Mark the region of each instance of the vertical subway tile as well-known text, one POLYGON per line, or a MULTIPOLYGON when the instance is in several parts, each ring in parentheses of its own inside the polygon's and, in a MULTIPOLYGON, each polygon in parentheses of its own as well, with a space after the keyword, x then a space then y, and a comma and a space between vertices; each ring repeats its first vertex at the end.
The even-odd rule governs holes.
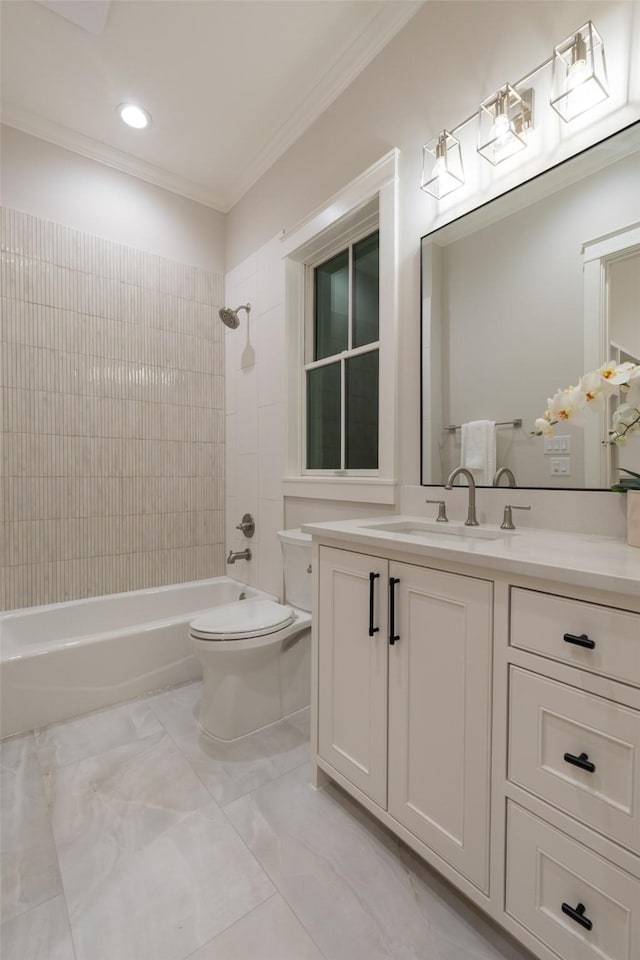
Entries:
POLYGON ((4 323, 0 388, 4 391, 1 510, 9 527, 10 574, 5 578, 4 607, 12 608, 193 579, 224 573, 224 437, 223 339, 214 315, 223 293, 223 277, 5 208, 0 211, 4 323))

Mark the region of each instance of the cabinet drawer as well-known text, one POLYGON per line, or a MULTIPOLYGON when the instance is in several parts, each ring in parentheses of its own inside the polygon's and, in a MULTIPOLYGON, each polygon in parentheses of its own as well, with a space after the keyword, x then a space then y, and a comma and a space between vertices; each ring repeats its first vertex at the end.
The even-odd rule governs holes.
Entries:
POLYGON ((512 666, 510 677, 509 748, 509 779, 565 811, 596 830, 636 852, 640 849, 640 712, 512 666))
POLYGON ((640 955, 640 926, 638 914, 640 902, 640 882, 582 845, 516 805, 509 802, 507 826, 506 912, 565 960, 636 960, 640 955), (583 917, 589 929, 563 911, 563 905, 583 917))
POLYGON ((640 685, 640 614, 597 605, 519 588, 511 588, 511 603, 510 644, 514 646, 550 657, 556 660, 631 684, 640 685), (590 646, 579 645, 580 638, 590 646))

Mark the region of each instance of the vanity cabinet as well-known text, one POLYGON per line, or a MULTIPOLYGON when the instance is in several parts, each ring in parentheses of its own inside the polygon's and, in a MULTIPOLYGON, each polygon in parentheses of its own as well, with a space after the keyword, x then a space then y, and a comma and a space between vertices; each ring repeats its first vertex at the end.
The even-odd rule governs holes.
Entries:
POLYGON ((318 721, 319 754, 380 807, 387 808, 387 717, 386 704, 388 679, 386 581, 389 562, 374 557, 328 548, 321 548, 319 569, 320 611, 316 619, 319 637, 318 679, 320 711, 318 721))
POLYGON ((335 780, 541 960, 639 960, 640 951, 640 590, 622 580, 625 593, 539 578, 531 572, 530 553, 537 545, 521 547, 526 573, 518 573, 517 543, 509 543, 509 569, 493 567, 489 549, 480 561, 477 542, 459 560, 432 547, 422 556, 413 545, 364 537, 357 532, 351 541, 337 523, 335 540, 325 525, 310 528, 321 537, 314 545, 317 576, 314 627, 313 773, 317 784, 326 776, 335 780))
POLYGON ((506 912, 520 928, 532 932, 543 947, 572 960, 636 960, 640 955, 640 666, 640 616, 638 612, 513 586, 510 591, 509 647, 506 659, 508 675, 508 759, 505 900, 506 912))
POLYGON ((319 704, 318 729, 319 753, 325 760, 420 841, 481 890, 488 891, 491 699, 492 584, 483 580, 343 550, 321 547, 319 564, 318 659, 319 704))

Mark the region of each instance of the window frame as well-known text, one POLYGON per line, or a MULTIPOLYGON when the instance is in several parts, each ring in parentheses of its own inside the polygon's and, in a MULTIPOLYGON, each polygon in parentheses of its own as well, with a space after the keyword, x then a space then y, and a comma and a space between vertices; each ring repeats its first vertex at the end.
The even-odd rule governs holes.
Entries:
MULTIPOLYGON (((397 180, 398 150, 392 150, 323 206, 281 237, 286 276, 287 404, 287 447, 283 491, 285 496, 395 505, 397 494, 397 250, 397 180), (309 308, 309 296, 313 301, 313 286, 307 282, 310 269, 325 261, 358 238, 362 239, 377 229, 379 233, 380 274, 379 279, 380 326, 378 339, 379 371, 378 470, 315 471, 306 469, 306 402, 305 343, 313 316, 309 308)), ((364 350, 372 350, 373 344, 366 344, 364 350)))

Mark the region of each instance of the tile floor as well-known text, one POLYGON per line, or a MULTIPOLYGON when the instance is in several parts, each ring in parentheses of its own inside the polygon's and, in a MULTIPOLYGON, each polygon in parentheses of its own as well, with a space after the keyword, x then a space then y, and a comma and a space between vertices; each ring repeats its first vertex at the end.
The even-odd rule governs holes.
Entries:
POLYGON ((332 960, 524 960, 527 956, 336 786, 315 792, 308 783, 308 710, 234 744, 217 743, 200 736, 196 721, 200 684, 191 684, 2 742, 0 750, 2 768, 1 953, 3 960, 332 960))

